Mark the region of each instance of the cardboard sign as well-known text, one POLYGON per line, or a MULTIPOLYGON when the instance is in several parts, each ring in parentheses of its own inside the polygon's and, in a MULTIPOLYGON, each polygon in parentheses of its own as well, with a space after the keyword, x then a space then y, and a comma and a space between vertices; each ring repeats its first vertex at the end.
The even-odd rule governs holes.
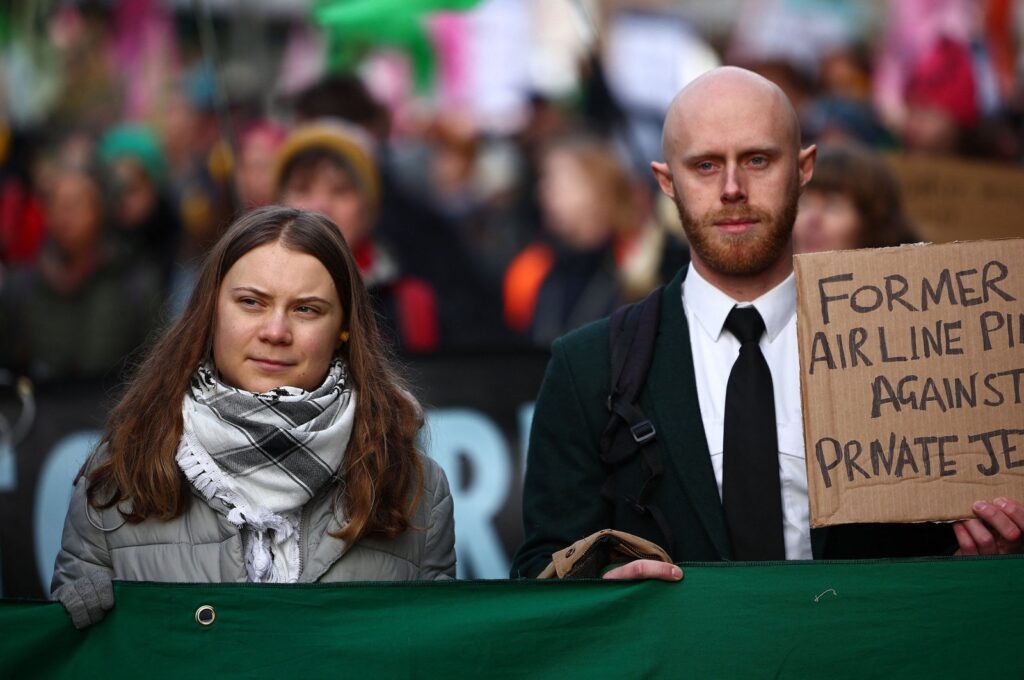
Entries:
POLYGON ((917 235, 924 241, 941 242, 969 239, 991 239, 1024 236, 1024 170, 1011 166, 943 158, 903 156, 893 156, 888 159, 900 184, 905 211, 917 235))
POLYGON ((973 517, 972 503, 1002 496, 1024 500, 1024 239, 999 240, 801 255, 795 258, 798 292, 798 325, 805 445, 812 526, 865 522, 919 522, 973 517))

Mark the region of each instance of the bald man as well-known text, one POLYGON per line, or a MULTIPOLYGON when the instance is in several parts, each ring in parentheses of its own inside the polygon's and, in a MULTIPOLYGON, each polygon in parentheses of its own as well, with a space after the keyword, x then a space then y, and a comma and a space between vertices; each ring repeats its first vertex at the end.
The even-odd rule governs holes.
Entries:
MULTIPOLYGON (((816 147, 801 148, 799 125, 793 106, 775 84, 742 68, 722 67, 695 79, 674 98, 665 117, 662 161, 651 165, 661 189, 676 205, 691 246, 691 262, 662 292, 654 358, 638 403, 657 431, 652 453, 661 460, 663 470, 645 508, 634 501, 650 476, 640 454, 612 468, 599 460, 601 436, 608 421, 607 401, 610 388, 608 320, 598 321, 557 340, 536 405, 530 441, 523 500, 525 540, 513 560, 512 577, 534 577, 546 566, 554 552, 601 529, 612 528, 639 535, 668 549, 674 561, 893 557, 1020 550, 1024 508, 1006 499, 975 506, 977 519, 955 525, 851 525, 811 531, 809 522, 800 397, 791 235, 799 196, 813 174, 816 147), (756 309, 758 337, 755 342, 770 372, 769 397, 750 410, 750 416, 764 416, 777 441, 768 453, 769 511, 764 513, 741 504, 723 508, 723 487, 737 482, 726 482, 725 442, 744 427, 725 432, 727 385, 742 344, 730 319, 738 307, 747 318, 756 309), (767 548, 757 545, 761 534, 770 535, 767 548)), ((680 578, 677 567, 640 559, 606 574, 606 578, 680 578)))

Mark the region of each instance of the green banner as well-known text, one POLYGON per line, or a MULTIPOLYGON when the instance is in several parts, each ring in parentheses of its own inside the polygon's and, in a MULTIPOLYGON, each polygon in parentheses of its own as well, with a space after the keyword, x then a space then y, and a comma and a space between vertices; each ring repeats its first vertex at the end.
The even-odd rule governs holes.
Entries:
POLYGON ((0 677, 353 677, 508 678, 683 677, 703 678, 908 677, 934 678, 1023 677, 1024 657, 1020 625, 1024 606, 1023 557, 847 562, 799 562, 766 564, 684 564, 683 583, 627 582, 474 581, 306 586, 115 584, 115 607, 101 624, 76 632, 58 604, 5 601, 0 607, 0 677), (215 609, 215 621, 206 627, 196 622, 196 611, 205 604, 215 609))

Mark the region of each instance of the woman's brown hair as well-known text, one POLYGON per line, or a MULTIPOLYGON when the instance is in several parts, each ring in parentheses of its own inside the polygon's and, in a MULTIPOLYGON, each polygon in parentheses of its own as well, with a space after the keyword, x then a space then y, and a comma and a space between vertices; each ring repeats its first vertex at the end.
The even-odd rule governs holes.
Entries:
POLYGON ((126 392, 110 414, 100 444, 107 452, 88 473, 87 497, 94 508, 118 507, 127 521, 135 523, 148 519, 169 520, 183 514, 190 494, 175 459, 183 427, 181 407, 192 374, 210 352, 218 291, 226 273, 243 255, 262 245, 274 243, 317 257, 331 275, 345 311, 345 328, 351 336, 338 352, 346 361, 359 398, 353 434, 345 455, 335 493, 347 520, 337 537, 350 542, 364 535, 396 536, 410 527, 410 518, 422 488, 423 472, 414 440, 422 424, 422 414, 391 365, 354 258, 337 228, 326 217, 309 211, 272 206, 251 211, 237 220, 206 256, 189 303, 181 317, 163 333, 139 367, 126 392))

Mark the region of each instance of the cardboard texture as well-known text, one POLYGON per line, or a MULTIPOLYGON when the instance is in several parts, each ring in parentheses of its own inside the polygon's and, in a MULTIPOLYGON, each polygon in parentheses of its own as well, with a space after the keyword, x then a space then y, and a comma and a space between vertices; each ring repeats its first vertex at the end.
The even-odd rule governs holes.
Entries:
POLYGON ((1024 500, 1024 238, 799 255, 795 259, 798 293, 798 323, 805 446, 812 526, 865 522, 914 522, 973 518, 972 503, 1002 496, 1024 500))
POLYGON ((888 159, 900 184, 906 213, 916 233, 923 241, 946 242, 969 239, 993 239, 1024 236, 1024 221, 1020 217, 1024 210, 1024 170, 1011 166, 943 158, 903 156, 893 156, 888 159))

